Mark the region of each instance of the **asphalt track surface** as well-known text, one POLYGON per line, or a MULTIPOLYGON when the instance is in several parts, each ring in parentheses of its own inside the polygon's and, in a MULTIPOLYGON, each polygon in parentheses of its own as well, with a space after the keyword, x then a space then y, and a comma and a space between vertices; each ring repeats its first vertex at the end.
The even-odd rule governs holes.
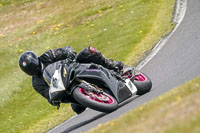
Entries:
POLYGON ((83 113, 68 120, 57 127, 49 131, 50 133, 69 132, 74 133, 78 133, 87 131, 95 127, 100 123, 103 123, 113 119, 146 102, 154 98, 187 81, 200 75, 200 0, 187 0, 187 8, 185 16, 182 22, 173 34, 159 52, 140 70, 145 73, 151 77, 153 85, 152 91, 144 95, 139 97, 135 97, 134 100, 123 106, 117 110, 112 113, 108 114, 103 113, 99 112, 89 109, 83 113))

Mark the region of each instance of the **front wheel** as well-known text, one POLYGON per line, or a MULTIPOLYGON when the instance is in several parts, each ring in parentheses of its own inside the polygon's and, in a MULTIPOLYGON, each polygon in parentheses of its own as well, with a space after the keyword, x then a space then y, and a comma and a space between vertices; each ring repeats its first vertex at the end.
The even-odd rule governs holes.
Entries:
POLYGON ((83 88, 78 87, 74 89, 73 94, 72 94, 74 98, 76 101, 84 106, 85 106, 98 111, 109 113, 117 109, 118 105, 118 104, 115 98, 113 97, 109 94, 104 92, 100 94, 96 94, 95 92, 91 92, 87 90, 84 88, 83 88))
POLYGON ((150 78, 145 74, 141 72, 137 72, 135 75, 134 79, 134 83, 138 90, 136 94, 138 95, 142 95, 150 91, 152 87, 152 83, 150 78))

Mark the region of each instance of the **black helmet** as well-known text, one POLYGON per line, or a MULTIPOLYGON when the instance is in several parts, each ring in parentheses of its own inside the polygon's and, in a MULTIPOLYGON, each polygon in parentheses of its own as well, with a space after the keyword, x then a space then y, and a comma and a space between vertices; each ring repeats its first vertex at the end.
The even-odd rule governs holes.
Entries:
POLYGON ((32 51, 27 51, 25 52, 20 56, 19 61, 19 65, 22 71, 23 71, 27 74, 31 76, 36 75, 40 73, 41 73, 41 67, 38 56, 32 51))

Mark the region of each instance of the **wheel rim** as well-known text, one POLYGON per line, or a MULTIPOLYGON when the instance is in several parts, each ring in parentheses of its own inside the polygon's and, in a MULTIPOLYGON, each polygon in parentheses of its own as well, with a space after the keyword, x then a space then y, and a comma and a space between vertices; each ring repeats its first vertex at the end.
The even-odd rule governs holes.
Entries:
POLYGON ((138 81, 142 81, 143 82, 147 80, 145 76, 142 74, 138 74, 137 76, 136 74, 134 79, 138 81))
POLYGON ((102 93, 104 94, 97 94, 93 92, 89 92, 90 94, 89 96, 87 91, 86 93, 86 90, 84 88, 80 88, 80 90, 81 94, 82 94, 92 100, 100 103, 109 104, 113 104, 114 102, 113 98, 109 96, 109 95, 104 92, 102 93))

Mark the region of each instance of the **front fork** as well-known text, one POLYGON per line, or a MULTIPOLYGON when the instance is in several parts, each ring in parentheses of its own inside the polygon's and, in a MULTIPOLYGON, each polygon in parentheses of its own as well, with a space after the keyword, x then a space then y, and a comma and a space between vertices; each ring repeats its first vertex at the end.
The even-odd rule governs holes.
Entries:
MULTIPOLYGON (((98 88, 95 84, 94 86, 84 80, 82 80, 78 78, 75 80, 81 84, 77 85, 81 88, 83 88, 87 90, 88 91, 93 92, 97 94, 103 94, 103 90, 99 88, 100 89, 96 89, 98 88)), ((72 92, 76 87, 75 87, 70 91, 72 92)))

